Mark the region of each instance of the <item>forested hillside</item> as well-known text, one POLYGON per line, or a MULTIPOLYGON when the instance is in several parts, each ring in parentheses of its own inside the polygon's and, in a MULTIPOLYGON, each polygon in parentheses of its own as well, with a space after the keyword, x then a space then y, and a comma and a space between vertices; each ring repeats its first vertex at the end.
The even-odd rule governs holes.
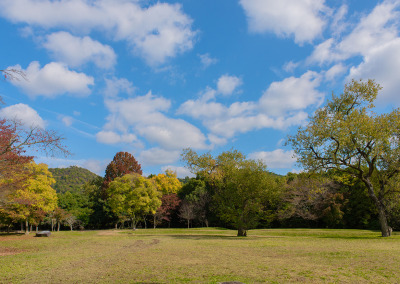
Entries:
POLYGON ((73 166, 66 168, 50 168, 49 170, 52 174, 56 182, 52 187, 59 193, 64 193, 68 191, 74 191, 79 188, 84 184, 94 179, 98 176, 87 169, 75 166, 73 166))

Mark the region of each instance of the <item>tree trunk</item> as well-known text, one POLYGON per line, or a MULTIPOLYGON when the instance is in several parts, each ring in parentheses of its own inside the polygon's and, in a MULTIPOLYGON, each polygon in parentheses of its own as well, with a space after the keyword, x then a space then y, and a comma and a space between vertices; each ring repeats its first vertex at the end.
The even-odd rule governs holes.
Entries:
POLYGON ((379 200, 374 191, 374 189, 372 183, 367 179, 363 178, 362 180, 367 187, 369 196, 371 198, 378 210, 379 216, 379 221, 381 229, 382 237, 387 237, 391 236, 392 230, 392 228, 388 225, 385 207, 383 203, 379 200))
POLYGON ((133 218, 131 219, 132 223, 132 228, 134 232, 136 229, 137 222, 135 218, 133 218))
POLYGON ((26 220, 25 225, 26 225, 25 228, 25 233, 26 235, 29 234, 29 224, 28 220, 26 220))
POLYGON ((36 232, 38 232, 38 226, 36 226, 36 232))
POLYGON ((51 231, 54 231, 54 220, 55 219, 51 218, 51 231))
POLYGON ((147 229, 147 225, 146 216, 142 219, 144 219, 145 229, 147 229))
POLYGON ((57 228, 57 232, 61 231, 60 230, 60 222, 57 222, 57 226, 58 224, 57 228))
POLYGON ((188 230, 190 227, 190 219, 187 219, 188 230))
POLYGON ((70 223, 70 231, 73 231, 73 227, 70 223))
POLYGON ((153 218, 153 227, 155 230, 156 226, 156 216, 154 213, 153 218))
POLYGON ((115 225, 115 228, 117 231, 118 227, 118 221, 115 225))
POLYGON ((237 236, 240 237, 246 237, 247 235, 247 230, 244 229, 240 227, 239 229, 238 227, 238 232, 237 236))
POLYGON ((207 219, 205 219, 205 224, 207 228, 209 227, 209 223, 207 219))

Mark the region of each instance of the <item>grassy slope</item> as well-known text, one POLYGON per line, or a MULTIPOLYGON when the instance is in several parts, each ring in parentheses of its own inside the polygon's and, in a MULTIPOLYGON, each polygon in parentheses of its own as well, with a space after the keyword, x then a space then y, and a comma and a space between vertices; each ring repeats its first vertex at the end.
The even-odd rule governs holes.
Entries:
POLYGON ((34 238, 32 234, 28 236, 0 236, 0 282, 61 283, 133 283, 137 282, 156 283, 186 282, 211 283, 226 281, 241 281, 247 283, 329 282, 352 283, 394 283, 400 279, 400 234, 389 238, 380 238, 378 232, 355 230, 310 230, 306 229, 264 230, 251 230, 248 238, 236 238, 235 231, 219 229, 149 229, 133 231, 94 231, 53 233, 50 238, 34 238))

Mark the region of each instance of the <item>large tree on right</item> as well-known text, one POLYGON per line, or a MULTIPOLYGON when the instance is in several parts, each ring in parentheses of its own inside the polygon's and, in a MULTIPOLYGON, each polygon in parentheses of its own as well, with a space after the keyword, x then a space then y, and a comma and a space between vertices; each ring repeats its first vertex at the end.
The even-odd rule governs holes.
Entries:
POLYGON ((288 144, 292 146, 298 158, 298 162, 308 171, 317 171, 334 169, 348 173, 357 178, 364 183, 368 191, 369 196, 375 205, 379 213, 379 221, 383 238, 390 236, 392 230, 387 221, 387 204, 389 197, 399 193, 399 189, 392 185, 398 177, 400 168, 400 109, 395 109, 388 113, 378 114, 374 112, 374 102, 381 87, 372 80, 364 81, 351 80, 353 82, 346 84, 342 95, 337 96, 333 95, 326 105, 318 110, 311 116, 307 125, 299 128, 297 134, 288 138, 288 144))

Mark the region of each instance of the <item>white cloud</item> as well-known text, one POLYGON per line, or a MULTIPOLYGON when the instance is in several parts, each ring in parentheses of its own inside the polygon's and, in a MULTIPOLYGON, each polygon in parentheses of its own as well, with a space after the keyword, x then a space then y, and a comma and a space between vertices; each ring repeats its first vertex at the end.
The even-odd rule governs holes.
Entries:
POLYGON ((359 23, 353 31, 339 43, 337 47, 339 51, 348 57, 359 54, 365 55, 369 53, 370 50, 391 41, 397 37, 398 33, 396 23, 399 17, 399 13, 394 9, 400 5, 400 1, 386 1, 381 4, 376 6, 370 14, 361 19, 359 23))
POLYGON ((193 177, 195 177, 195 175, 189 171, 190 170, 184 167, 175 166, 171 165, 167 165, 169 166, 164 166, 160 169, 164 172, 167 170, 170 170, 176 173, 178 178, 193 177))
POLYGON ((82 38, 74 36, 67 32, 59 32, 48 35, 44 44, 44 47, 52 53, 56 60, 66 63, 70 66, 77 67, 89 62, 93 62, 97 67, 105 69, 113 67, 116 61, 116 55, 110 46, 101 44, 100 42, 93 40, 90 37, 86 36, 82 38))
POLYGON ((243 115, 235 117, 229 117, 212 120, 208 120, 204 122, 208 129, 215 135, 222 137, 229 138, 234 137, 238 133, 245 133, 257 129, 270 128, 282 130, 294 125, 298 125, 304 123, 308 116, 308 114, 304 112, 297 112, 291 116, 281 117, 274 118, 260 113, 252 115, 243 115))
POLYGON ((272 116, 279 117, 284 115, 293 111, 305 110, 309 106, 314 105, 318 107, 323 101, 324 95, 316 89, 319 85, 321 80, 320 75, 312 71, 308 71, 299 78, 294 77, 290 77, 278 82, 273 82, 264 93, 260 99, 260 109, 265 113, 272 116))
POLYGON ((288 37, 293 35, 296 43, 302 43, 311 41, 322 33, 323 29, 327 21, 323 18, 323 14, 329 10, 324 4, 325 0, 282 0, 278 1, 272 0, 240 0, 240 3, 245 11, 248 21, 250 31, 258 33, 272 32, 280 36, 288 37))
POLYGON ((143 165, 147 166, 156 165, 163 165, 167 164, 174 163, 178 160, 179 160, 180 155, 180 151, 179 150, 175 151, 163 150, 165 149, 157 148, 151 148, 140 153, 139 159, 143 165))
POLYGON ((197 100, 189 100, 183 103, 178 109, 177 114, 184 114, 197 119, 212 118, 223 116, 226 112, 226 107, 219 103, 213 102, 208 102, 201 99, 197 100))
POLYGON ((122 92, 122 93, 129 94, 129 95, 133 94, 134 90, 133 84, 128 80, 124 78, 118 78, 114 77, 111 79, 105 79, 106 85, 106 89, 105 87, 104 94, 108 97, 115 97, 122 92))
POLYGON ((0 117, 5 118, 9 120, 16 120, 23 124, 24 126, 29 127, 38 127, 44 129, 46 125, 46 123, 39 115, 36 111, 27 105, 25 104, 20 103, 20 104, 13 105, 0 109, 0 117))
POLYGON ((70 126, 73 124, 74 118, 73 118, 69 116, 62 116, 61 119, 65 126, 69 127, 70 126))
POLYGON ((108 165, 105 161, 101 161, 93 159, 88 159, 90 160, 85 160, 81 165, 81 167, 85 168, 96 174, 100 176, 104 176, 106 167, 108 165))
POLYGON ((210 56, 210 54, 206 53, 207 54, 202 54, 198 55, 200 58, 201 63, 204 69, 205 69, 212 65, 217 63, 218 61, 217 59, 210 56))
POLYGON ((215 95, 219 92, 209 88, 199 99, 186 101, 179 107, 177 113, 187 115, 193 118, 200 119, 202 123, 210 132, 208 138, 212 145, 223 145, 231 138, 240 133, 245 133, 257 129, 270 128, 282 130, 294 125, 298 125, 304 123, 308 116, 305 111, 310 105, 319 106, 323 101, 324 95, 316 89, 320 84, 322 76, 314 72, 310 71, 304 74, 300 78, 290 77, 280 82, 275 82, 270 85, 258 102, 235 102, 228 106, 222 104, 211 100, 216 99, 215 95))
POLYGON ((400 68, 400 37, 391 42, 374 49, 365 57, 362 63, 355 67, 351 67, 347 80, 356 79, 373 79, 383 87, 381 94, 378 98, 378 102, 385 102, 383 103, 391 102, 400 107, 400 99, 398 91, 400 88, 400 76, 399 72, 400 68))
POLYGON ((290 62, 285 63, 283 67, 283 70, 287 71, 285 72, 290 72, 290 73, 294 71, 299 65, 298 61, 297 63, 296 63, 292 61, 288 61, 290 62))
POLYGON ((69 70, 63 63, 52 62, 40 68, 39 62, 35 61, 30 63, 26 70, 21 69, 20 65, 8 67, 21 70, 26 74, 27 80, 13 80, 11 83, 23 89, 29 96, 34 97, 38 96, 53 97, 67 93, 79 96, 88 96, 91 92, 89 86, 94 85, 94 78, 85 74, 69 70))
POLYGON ((294 152, 293 150, 287 151, 285 151, 281 149, 278 149, 273 151, 267 152, 268 151, 255 152, 248 155, 250 159, 258 160, 262 160, 267 166, 269 168, 275 169, 280 168, 289 168, 293 167, 294 163, 296 162, 296 158, 294 158, 294 152))
POLYGON ((309 63, 331 63, 337 61, 341 61, 357 55, 366 56, 373 50, 392 41, 398 37, 398 26, 399 12, 395 9, 400 6, 400 1, 384 1, 373 9, 371 13, 361 18, 359 22, 351 32, 340 41, 333 38, 328 39, 316 46, 313 52, 306 61, 309 63))
POLYGON ((147 95, 123 100, 106 100, 106 106, 109 110, 110 114, 107 118, 108 121, 104 127, 104 131, 115 131, 126 132, 130 129, 135 133, 145 138, 150 142, 158 145, 164 149, 174 150, 189 147, 200 149, 204 149, 208 147, 206 143, 206 138, 198 128, 187 122, 181 119, 175 119, 167 117, 164 113, 169 109, 171 102, 163 97, 159 97, 153 96, 150 92, 147 95))
POLYGON ((108 36, 117 41, 122 40, 127 42, 135 55, 141 55, 149 64, 154 65, 164 63, 166 59, 188 50, 192 48, 196 32, 191 29, 192 20, 183 12, 179 4, 158 3, 144 7, 140 7, 141 1, 130 1, 120 0, 116 1, 104 0, 93 1, 79 0, 70 1, 66 0, 55 1, 45 0, 38 1, 30 0, 2 0, 0 4, 0 15, 14 22, 26 23, 32 26, 39 26, 45 28, 62 28, 81 33, 89 34, 92 30, 103 32, 108 36))
POLYGON ((108 144, 127 143, 132 143, 137 140, 136 136, 133 134, 123 134, 121 135, 113 131, 101 131, 96 134, 96 140, 101 143, 108 144))
POLYGON ((217 86, 217 91, 222 94, 225 95, 230 95, 242 84, 242 80, 236 76, 224 75, 218 79, 217 86))
POLYGON ((330 81, 334 81, 338 76, 345 74, 348 70, 348 68, 344 65, 341 63, 339 63, 333 66, 325 72, 324 76, 326 80, 330 81))

